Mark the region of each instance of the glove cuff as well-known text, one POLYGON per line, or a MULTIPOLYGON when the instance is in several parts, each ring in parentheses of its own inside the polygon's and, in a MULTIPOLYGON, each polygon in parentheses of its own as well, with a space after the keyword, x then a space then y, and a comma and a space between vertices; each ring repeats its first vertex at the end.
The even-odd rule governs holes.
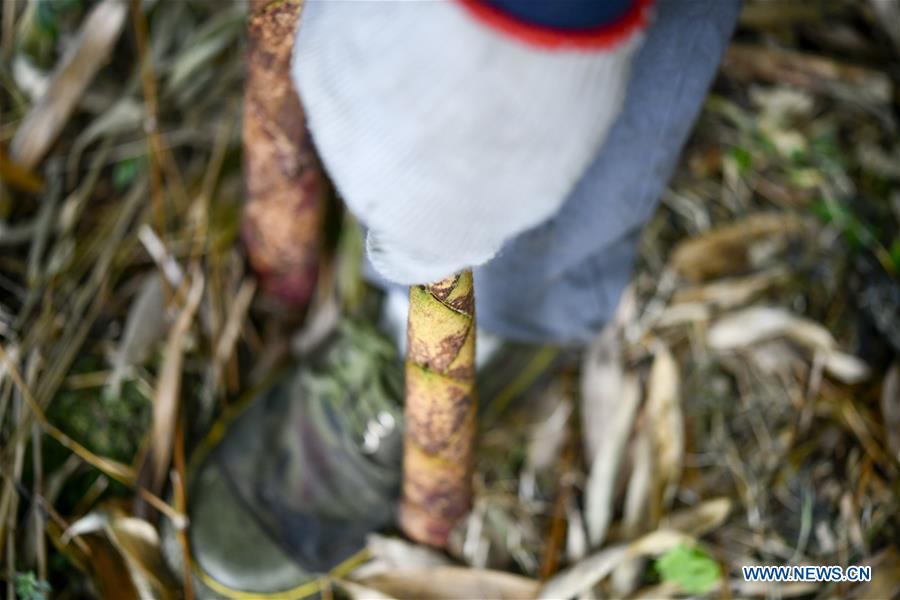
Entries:
POLYGON ((534 47, 550 50, 608 51, 616 48, 647 27, 654 0, 632 0, 629 8, 614 20, 600 25, 583 28, 564 28, 545 25, 534 21, 524 19, 493 4, 487 0, 456 0, 470 15, 483 24, 507 36, 534 47))

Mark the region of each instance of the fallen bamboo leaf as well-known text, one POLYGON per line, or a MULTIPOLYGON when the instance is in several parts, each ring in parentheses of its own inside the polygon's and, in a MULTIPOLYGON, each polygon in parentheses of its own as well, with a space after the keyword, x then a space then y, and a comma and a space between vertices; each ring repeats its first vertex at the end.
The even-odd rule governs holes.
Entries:
POLYGON ((756 248, 761 246, 782 245, 789 239, 800 233, 804 227, 804 222, 799 218, 783 213, 760 213, 716 228, 708 232, 681 242, 674 250, 672 256, 672 265, 681 275, 692 281, 702 281, 728 274, 734 274, 759 265, 762 261, 756 248))
POLYGON ((365 586, 355 582, 343 579, 337 579, 333 582, 344 591, 348 595, 351 600, 397 600, 392 596, 381 592, 371 587, 365 586))
POLYGON ((789 84, 811 92, 845 100, 875 104, 885 104, 891 102, 892 88, 890 79, 885 73, 851 64, 837 61, 826 57, 766 46, 737 43, 728 47, 721 68, 727 75, 744 81, 755 79, 782 84, 789 84))
POLYGON ((829 350, 824 353, 823 361, 825 370, 836 379, 848 384, 855 384, 866 380, 870 377, 871 372, 867 364, 860 359, 852 355, 835 350, 829 350))
POLYGON ((680 531, 686 534, 698 537, 716 529, 724 523, 731 510, 732 501, 724 496, 702 502, 698 505, 671 513, 661 523, 662 528, 680 531))
POLYGON ((727 315, 712 325, 707 335, 708 345, 715 350, 734 350, 779 337, 785 337, 812 351, 821 353, 825 369, 831 374, 846 383, 856 383, 867 378, 869 374, 868 366, 857 358, 841 352, 837 348, 837 342, 828 330, 814 321, 797 316, 784 308, 767 306, 756 306, 727 315))
POLYGON ((171 579, 160 550, 160 541, 156 528, 149 522, 122 514, 111 520, 107 530, 107 534, 126 559, 133 580, 147 582, 157 598, 173 598, 175 586, 171 579))
POLYGON ((817 582, 775 582, 749 581, 742 579, 733 579, 730 583, 731 590, 743 597, 788 598, 807 596, 821 590, 822 584, 817 582))
MULTIPOLYGON (((658 472, 651 438, 652 432, 647 431, 646 423, 639 428, 632 441, 631 464, 631 473, 625 495, 620 532, 621 538, 628 540, 636 538, 641 532, 654 529, 656 525, 654 519, 658 520, 659 498, 654 497, 654 477, 658 472)), ((642 557, 626 560, 612 571, 611 584, 612 593, 617 597, 628 597, 637 587, 643 563, 642 557)))
POLYGON ((442 554, 428 547, 412 543, 400 538, 384 536, 379 534, 370 534, 367 538, 367 547, 371 560, 363 564, 350 574, 353 579, 360 580, 380 574, 401 570, 418 570, 450 565, 450 561, 442 554))
POLYGON ((620 396, 614 399, 613 411, 601 425, 603 436, 591 463, 591 467, 585 487, 585 518, 591 546, 596 547, 604 540, 612 518, 616 485, 623 456, 631 431, 640 398, 640 385, 634 376, 628 375, 624 378, 620 396))
POLYGON ((42 190, 45 184, 43 180, 30 170, 10 161, 4 152, 0 148, 0 180, 17 189, 27 192, 36 193, 42 190))
POLYGON ((633 595, 629 596, 629 600, 662 600, 682 596, 683 592, 679 586, 673 582, 664 582, 659 584, 643 588, 636 591, 633 595))
POLYGON ((39 163, 55 140, 68 120, 77 102, 98 71, 107 61, 124 25, 127 12, 125 4, 120 0, 103 0, 93 8, 84 21, 77 39, 54 71, 47 89, 38 102, 32 107, 17 130, 11 146, 11 154, 15 162, 29 170, 39 163))
POLYGON ((298 356, 305 356, 319 346, 334 330, 337 326, 341 316, 341 305, 335 293, 330 293, 320 300, 317 295, 310 304, 304 325, 292 338, 291 345, 293 352, 298 356))
POLYGON ((661 529, 648 534, 631 543, 612 546, 587 557, 575 565, 559 573, 545 584, 541 589, 538 597, 542 599, 554 599, 571 598, 584 593, 606 577, 619 565, 626 561, 634 558, 661 554, 681 544, 689 545, 695 542, 693 537, 679 532, 661 529))
POLYGON ((778 29, 797 23, 816 22, 825 18, 829 12, 838 7, 828 0, 811 0, 803 3, 793 3, 771 2, 749 3, 743 6, 739 18, 739 22, 742 27, 759 30, 778 29))
POLYGON ((567 518, 566 537, 566 557, 569 562, 579 561, 587 554, 588 548, 587 534, 583 516, 579 504, 575 498, 570 497, 567 505, 566 514, 567 518))
POLYGON ((186 338, 203 293, 204 281, 198 268, 192 274, 191 283, 184 306, 170 331, 165 348, 153 406, 153 424, 151 438, 152 474, 152 489, 157 492, 162 488, 171 455, 174 437, 175 421, 177 416, 181 390, 181 369, 186 338))
POLYGON ((539 474, 545 472, 557 464, 566 436, 567 426, 572 410, 572 406, 559 386, 554 386, 547 393, 548 400, 554 403, 550 412, 546 417, 540 418, 538 422, 532 429, 526 449, 526 458, 520 475, 519 484, 520 493, 526 498, 534 498, 536 491, 536 481, 539 474))
POLYGON ((176 289, 181 284, 183 273, 181 266, 175 258, 169 252, 165 244, 151 227, 146 224, 142 224, 138 231, 138 237, 147 252, 156 264, 161 274, 169 285, 176 289))
POLYGON ((167 92, 177 93, 206 69, 216 69, 212 62, 222 51, 239 38, 245 17, 246 7, 238 3, 231 5, 222 5, 224 10, 216 12, 201 28, 194 32, 180 44, 180 52, 172 58, 166 82, 167 92))
POLYGON ((42 70, 36 67, 26 54, 22 53, 17 53, 12 62, 11 74, 19 90, 33 102, 36 102, 41 97, 45 95, 50 83, 50 78, 48 74, 42 70))
POLYGON ((672 301, 675 306, 697 303, 708 304, 720 309, 731 309, 746 303, 759 293, 767 289, 776 281, 783 278, 787 275, 787 271, 783 269, 775 269, 746 276, 714 281, 707 284, 677 290, 674 294, 672 301))
POLYGON ((445 566, 428 569, 408 570, 396 571, 368 578, 360 582, 365 585, 399 600, 409 599, 424 600, 470 600, 476 598, 507 599, 525 599, 534 598, 540 586, 538 581, 521 576, 499 571, 473 569, 461 567, 445 566))
POLYGON ((108 393, 114 397, 119 395, 122 381, 127 378, 134 367, 142 364, 150 355, 159 341, 165 336, 167 320, 164 293, 161 278, 157 272, 144 276, 139 290, 128 311, 122 337, 111 359, 112 371, 107 383, 108 393))
POLYGON ((814 99, 809 94, 790 86, 778 85, 772 87, 750 88, 750 98, 752 102, 762 113, 758 116, 770 124, 782 126, 801 116, 808 116, 815 107, 814 99))
POLYGON ((900 5, 894 2, 886 2, 882 0, 869 0, 868 3, 878 16, 877 24, 882 27, 891 39, 896 49, 900 52, 900 5))
POLYGON ((84 569, 89 574, 100 598, 113 598, 124 600, 143 600, 137 588, 131 578, 126 560, 116 548, 106 537, 96 536, 84 538, 89 550, 89 559, 85 561, 84 569))
POLYGON ((712 316, 712 312, 708 304, 696 302, 689 303, 672 304, 665 307, 660 314, 655 317, 651 322, 652 327, 658 329, 696 323, 704 323, 710 320, 712 316))
POLYGON ((671 506, 680 479, 685 449, 685 434, 680 395, 680 377, 677 363, 667 347, 660 342, 657 346, 647 386, 646 417, 649 422, 649 432, 652 443, 657 475, 655 501, 662 508, 671 506))
POLYGON ((760 342, 747 349, 747 355, 760 372, 769 375, 788 375, 792 373, 801 372, 809 363, 808 358, 804 356, 802 351, 785 339, 774 339, 760 342))
POLYGON ((888 448, 894 459, 900 461, 900 362, 895 362, 884 377, 880 402, 888 448))
POLYGON ((896 598, 900 592, 900 554, 893 545, 863 563, 872 568, 872 576, 870 581, 858 584, 846 597, 856 600, 881 600, 885 598, 896 598))
POLYGON ((582 429, 585 457, 589 466, 596 455, 607 432, 607 424, 611 416, 615 414, 624 388, 624 371, 621 361, 621 345, 619 329, 612 325, 608 325, 588 348, 582 361, 580 389, 582 421, 582 429))
POLYGON ((96 117, 75 139, 68 157, 66 169, 71 174, 76 172, 85 148, 92 143, 97 140, 131 131, 139 130, 141 122, 145 117, 144 107, 131 97, 124 97, 107 110, 96 117))
MULTIPOLYGON (((174 584, 166 567, 160 549, 160 539, 154 526, 148 522, 128 515, 118 506, 107 503, 99 509, 89 513, 71 525, 62 537, 64 542, 76 535, 81 536, 90 533, 102 534, 113 546, 124 563, 129 580, 140 598, 174 598, 174 584)), ((119 574, 113 577, 105 573, 98 574, 107 580, 118 578, 119 574)))
POLYGON ((223 329, 216 344, 213 358, 207 371, 203 394, 204 400, 208 402, 218 393, 220 380, 229 361, 232 357, 240 334, 244 326, 251 303, 256 291, 256 283, 254 279, 249 278, 243 280, 228 311, 223 329))

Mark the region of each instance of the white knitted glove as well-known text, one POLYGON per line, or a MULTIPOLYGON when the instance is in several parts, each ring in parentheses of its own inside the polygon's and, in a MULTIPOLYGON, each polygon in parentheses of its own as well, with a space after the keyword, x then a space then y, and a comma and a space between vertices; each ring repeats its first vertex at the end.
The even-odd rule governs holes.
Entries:
POLYGON ((532 43, 498 30, 476 16, 475 1, 340 1, 306 0, 294 50, 293 76, 304 105, 313 138, 324 164, 349 207, 369 229, 367 247, 372 264, 386 278, 401 284, 419 284, 438 280, 462 269, 480 265, 494 256, 506 240, 552 216, 598 150, 621 105, 628 77, 628 66, 639 45, 646 14, 641 13, 639 24, 601 44, 532 43))

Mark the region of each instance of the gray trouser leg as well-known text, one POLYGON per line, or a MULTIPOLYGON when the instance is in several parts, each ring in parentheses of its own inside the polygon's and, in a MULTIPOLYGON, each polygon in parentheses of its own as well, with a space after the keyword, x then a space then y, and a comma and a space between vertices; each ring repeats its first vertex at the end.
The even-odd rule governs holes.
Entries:
POLYGON ((512 240, 494 260, 475 271, 478 325, 505 337, 528 341, 585 342, 610 318, 629 279, 640 229, 653 213, 675 167, 682 148, 699 113, 737 19, 741 0, 658 0, 656 19, 634 64, 624 109, 595 160, 554 219, 512 240))

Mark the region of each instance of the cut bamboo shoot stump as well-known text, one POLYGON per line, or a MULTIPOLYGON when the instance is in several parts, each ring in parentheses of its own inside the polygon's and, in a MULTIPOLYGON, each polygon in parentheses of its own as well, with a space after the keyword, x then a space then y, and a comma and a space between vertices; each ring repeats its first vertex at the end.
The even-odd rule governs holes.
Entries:
POLYGON ((405 444, 403 468, 403 494, 399 518, 401 527, 408 537, 420 543, 443 548, 455 523, 470 510, 472 499, 472 466, 477 404, 475 390, 475 328, 473 282, 471 271, 465 272, 433 284, 411 287, 406 365, 405 444))

